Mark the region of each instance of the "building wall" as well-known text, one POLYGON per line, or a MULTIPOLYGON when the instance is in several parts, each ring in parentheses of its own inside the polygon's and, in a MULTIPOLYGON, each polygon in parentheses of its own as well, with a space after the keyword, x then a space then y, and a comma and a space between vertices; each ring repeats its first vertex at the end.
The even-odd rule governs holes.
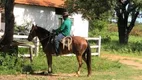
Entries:
POLYGON ((71 33, 76 36, 88 37, 88 32, 89 22, 85 19, 83 19, 81 14, 74 14, 70 17, 73 17, 74 20, 71 33))
POLYGON ((36 6, 20 5, 16 4, 14 8, 14 13, 16 25, 24 25, 28 23, 34 24, 38 24, 36 25, 46 28, 47 30, 51 30, 52 27, 57 28, 58 22, 57 24, 58 20, 58 19, 55 13, 55 9, 53 8, 42 7, 36 6))
MULTIPOLYGON (((59 26, 59 18, 61 18, 61 16, 60 15, 56 15, 55 10, 55 8, 41 7, 37 6, 23 5, 15 4, 14 11, 15 21, 16 25, 22 26, 20 25, 26 25, 28 23, 33 24, 37 24, 37 25, 47 29, 47 30, 51 31, 53 29, 57 29, 59 26)), ((71 33, 72 34, 75 36, 89 37, 88 36, 88 28, 89 24, 87 20, 83 19, 82 20, 81 14, 71 14, 73 15, 69 17, 72 19, 73 23, 71 33)), ((30 25, 29 28, 31 27, 30 25)))

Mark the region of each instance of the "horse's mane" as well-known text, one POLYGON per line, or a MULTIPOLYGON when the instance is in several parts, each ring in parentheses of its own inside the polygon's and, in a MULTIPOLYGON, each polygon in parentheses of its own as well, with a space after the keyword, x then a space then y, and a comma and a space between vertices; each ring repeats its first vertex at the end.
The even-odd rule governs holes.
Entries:
POLYGON ((39 26, 37 26, 38 30, 39 31, 45 34, 49 33, 47 34, 51 33, 50 32, 44 28, 43 28, 39 26))

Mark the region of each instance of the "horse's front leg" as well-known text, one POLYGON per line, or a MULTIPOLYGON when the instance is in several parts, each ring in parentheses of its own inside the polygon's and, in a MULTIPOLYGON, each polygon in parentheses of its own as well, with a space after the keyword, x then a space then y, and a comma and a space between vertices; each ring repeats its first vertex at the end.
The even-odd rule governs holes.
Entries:
POLYGON ((51 74, 52 72, 52 55, 50 54, 46 54, 47 61, 48 67, 48 74, 51 74))

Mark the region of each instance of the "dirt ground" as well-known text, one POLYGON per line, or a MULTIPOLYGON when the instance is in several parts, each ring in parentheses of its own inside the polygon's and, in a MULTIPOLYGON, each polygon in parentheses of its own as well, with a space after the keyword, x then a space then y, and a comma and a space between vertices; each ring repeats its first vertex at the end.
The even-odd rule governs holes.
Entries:
POLYGON ((113 54, 104 54, 100 57, 105 58, 112 60, 119 61, 120 63, 128 65, 136 69, 142 69, 142 59, 138 58, 128 57, 121 56, 113 54))
MULTIPOLYGON (((32 77, 37 80, 41 79, 45 80, 43 79, 52 80, 58 80, 59 76, 61 78, 67 76, 65 77, 70 76, 68 77, 73 76, 71 77, 75 76, 75 73, 69 74, 64 74, 60 73, 62 74, 55 74, 51 76, 47 76, 35 75, 31 75, 27 74, 29 75, 24 74, 18 75, 0 75, 0 80, 26 80, 30 78, 31 79, 29 80, 34 80, 29 77, 33 76, 32 77)), ((106 58, 112 60, 119 61, 120 63, 128 65, 135 69, 142 69, 142 59, 138 58, 126 57, 113 54, 105 54, 101 55, 102 58, 106 58)), ((141 77, 142 79, 142 76, 141 77)))
POLYGON ((27 74, 26 76, 26 74, 16 75, 0 75, 0 80, 59 80, 59 77, 61 79, 65 77, 72 77, 76 75, 75 73, 69 74, 64 74, 60 73, 62 74, 55 74, 51 76, 46 75, 48 76, 42 75, 31 75, 27 74))

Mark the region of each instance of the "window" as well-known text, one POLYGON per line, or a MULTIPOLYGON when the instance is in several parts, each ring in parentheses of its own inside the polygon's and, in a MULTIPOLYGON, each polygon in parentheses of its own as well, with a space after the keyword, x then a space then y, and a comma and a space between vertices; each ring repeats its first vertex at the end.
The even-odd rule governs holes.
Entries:
POLYGON ((55 11, 57 15, 62 15, 65 10, 66 9, 60 8, 55 8, 55 11))
POLYGON ((61 24, 62 24, 63 20, 64 19, 60 17, 59 20, 59 26, 58 24, 59 28, 61 24))

